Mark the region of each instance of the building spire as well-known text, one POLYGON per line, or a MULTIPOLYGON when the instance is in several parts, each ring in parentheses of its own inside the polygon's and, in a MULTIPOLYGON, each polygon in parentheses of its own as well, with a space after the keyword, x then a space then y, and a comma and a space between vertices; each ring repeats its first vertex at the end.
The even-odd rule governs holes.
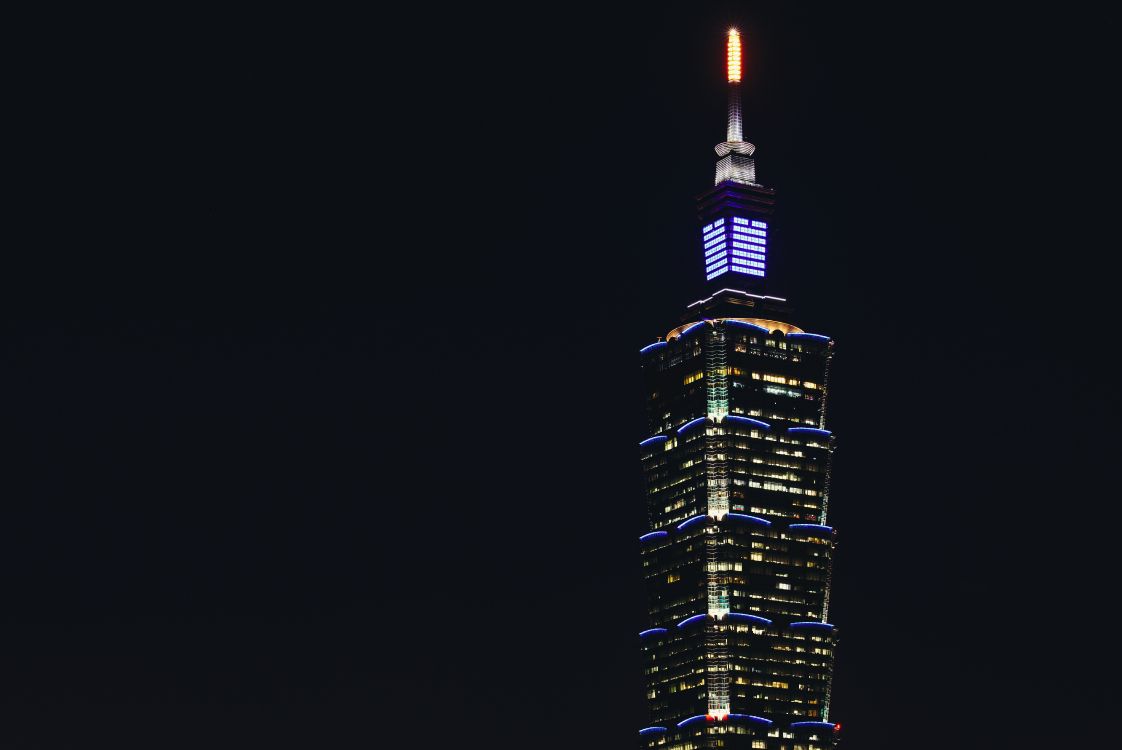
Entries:
POLYGON ((715 184, 730 181, 742 184, 755 184, 755 166, 752 157, 756 146, 743 140, 742 107, 741 103, 742 59, 741 37, 737 29, 730 27, 727 38, 727 77, 729 89, 728 98, 728 119, 726 140, 715 147, 716 152, 721 158, 717 164, 715 184))
POLYGON ((728 31, 727 48, 727 79, 729 84, 728 107, 728 125, 726 142, 738 142, 743 140, 740 87, 742 75, 741 42, 739 32, 733 28, 728 31))

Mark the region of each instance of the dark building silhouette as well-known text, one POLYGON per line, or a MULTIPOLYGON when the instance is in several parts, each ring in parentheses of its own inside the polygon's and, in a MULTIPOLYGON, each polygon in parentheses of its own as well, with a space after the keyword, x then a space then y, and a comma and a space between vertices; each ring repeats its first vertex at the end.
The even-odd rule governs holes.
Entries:
POLYGON ((639 445, 646 491, 648 531, 639 538, 650 620, 640 635, 649 724, 640 730, 640 747, 679 750, 702 748, 817 750, 835 747, 840 727, 829 720, 832 666, 837 630, 828 620, 831 564, 836 532, 827 524, 833 435, 826 429, 827 382, 833 343, 828 336, 807 332, 789 322, 791 310, 776 290, 772 243, 775 191, 756 183, 755 146, 742 140, 740 38, 734 29, 728 35, 729 120, 726 141, 718 145, 715 186, 698 198, 705 297, 689 305, 680 325, 641 350, 647 434, 639 445))

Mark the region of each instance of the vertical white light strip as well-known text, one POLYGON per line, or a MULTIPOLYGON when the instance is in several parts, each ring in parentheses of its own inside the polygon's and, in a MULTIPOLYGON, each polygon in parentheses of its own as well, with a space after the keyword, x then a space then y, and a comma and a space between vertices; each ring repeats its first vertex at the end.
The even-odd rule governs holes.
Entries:
POLYGON ((709 614, 714 618, 705 624, 705 680, 707 696, 707 714, 721 721, 729 715, 731 708, 729 693, 729 662, 727 636, 723 631, 724 626, 722 622, 730 612, 727 585, 719 570, 719 528, 709 527, 705 540, 707 585, 709 601, 709 614))
MULTIPOLYGON (((729 412, 727 346, 724 327, 721 322, 710 327, 706 333, 705 348, 705 375, 707 394, 707 417, 718 425, 729 412)), ((720 429, 711 426, 706 432, 706 450, 705 457, 706 471, 707 515, 719 519, 724 518, 729 511, 730 496, 729 483, 729 473, 724 437, 720 429)), ((708 614, 719 619, 729 614, 728 585, 717 569, 715 539, 707 539, 707 580, 708 614)))

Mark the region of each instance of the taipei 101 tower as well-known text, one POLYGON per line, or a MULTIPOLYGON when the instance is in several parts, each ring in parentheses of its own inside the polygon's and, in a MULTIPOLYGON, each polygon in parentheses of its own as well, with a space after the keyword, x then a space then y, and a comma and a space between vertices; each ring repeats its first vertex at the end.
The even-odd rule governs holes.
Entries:
POLYGON ((647 429, 638 445, 645 486, 646 523, 639 542, 647 605, 646 623, 639 634, 648 718, 639 732, 639 747, 672 750, 710 749, 821 750, 837 745, 841 727, 830 718, 832 670, 838 630, 829 620, 831 562, 837 534, 828 521, 833 436, 825 424, 832 342, 829 336, 802 330, 774 283, 775 191, 758 182, 754 145, 743 139, 741 37, 734 28, 727 37, 729 103, 726 139, 717 145, 715 185, 698 198, 698 273, 704 276, 705 295, 687 306, 680 324, 640 350, 647 429))

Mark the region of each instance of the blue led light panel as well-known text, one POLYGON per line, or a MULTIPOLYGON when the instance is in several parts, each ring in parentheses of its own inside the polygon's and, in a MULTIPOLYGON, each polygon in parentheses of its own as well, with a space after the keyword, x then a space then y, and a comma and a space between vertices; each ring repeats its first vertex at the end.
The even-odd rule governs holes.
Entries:
POLYGON ((766 259, 768 224, 764 221, 734 216, 718 219, 702 228, 702 241, 707 281, 729 272, 761 277, 766 276, 766 259))

